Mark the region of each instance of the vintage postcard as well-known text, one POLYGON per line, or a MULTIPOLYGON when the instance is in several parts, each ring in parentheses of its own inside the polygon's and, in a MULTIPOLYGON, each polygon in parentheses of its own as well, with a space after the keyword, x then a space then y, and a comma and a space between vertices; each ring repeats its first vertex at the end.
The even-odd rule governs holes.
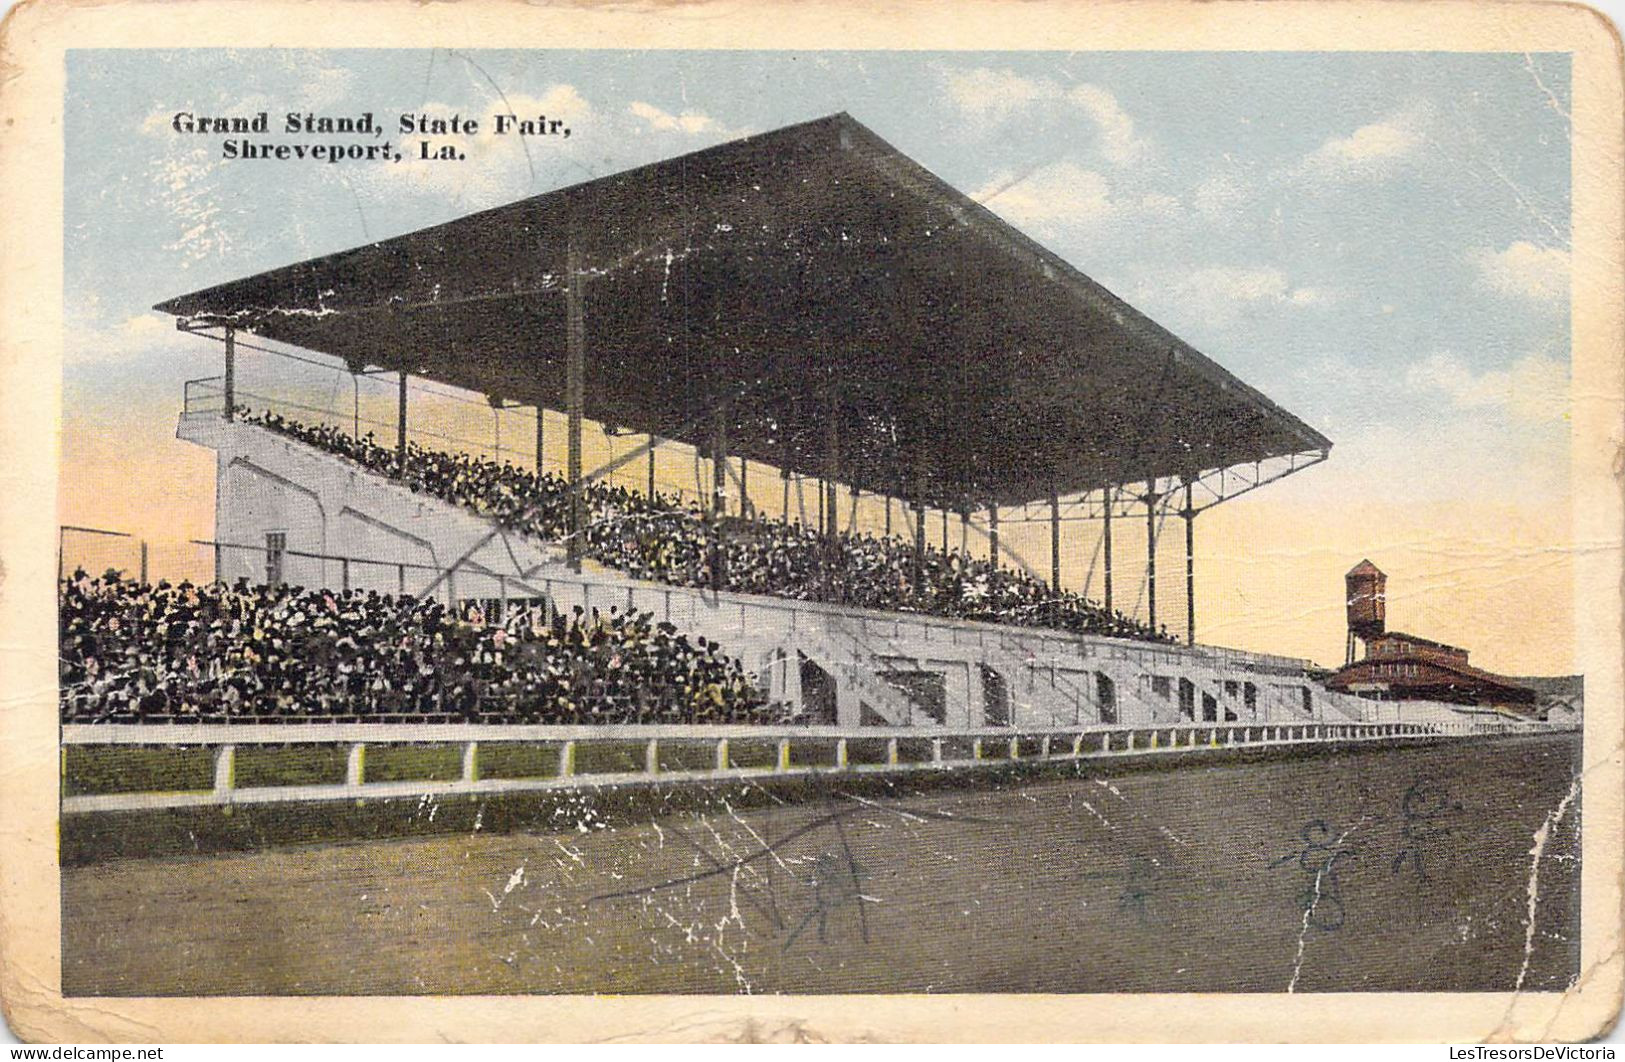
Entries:
POLYGON ((1559 4, 968 4, 844 7, 253 3, 23 4, 4 26, 0 564, 3 999, 16 1034, 30 1040, 964 1039, 1557 1041, 1600 1036, 1620 1009, 1622 248, 1620 41, 1595 12, 1559 4))

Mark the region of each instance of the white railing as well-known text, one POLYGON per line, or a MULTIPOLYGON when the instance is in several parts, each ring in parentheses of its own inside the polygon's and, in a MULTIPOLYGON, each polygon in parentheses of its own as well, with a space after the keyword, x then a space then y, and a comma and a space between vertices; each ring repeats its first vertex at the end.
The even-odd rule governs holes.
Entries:
POLYGON ((212 786, 178 792, 145 791, 64 795, 64 814, 207 806, 493 794, 577 787, 979 767, 1018 761, 1060 761, 1213 752, 1237 748, 1394 742, 1540 733, 1562 729, 1538 723, 1508 720, 1449 723, 1225 722, 1042 728, 804 727, 645 725, 318 724, 295 726, 273 724, 219 725, 70 724, 61 728, 65 772, 74 749, 128 747, 206 750, 212 759, 212 786), (344 782, 239 787, 236 783, 237 750, 245 746, 315 746, 346 750, 344 782), (460 749, 460 776, 444 780, 369 781, 367 767, 368 746, 431 746, 460 749), (555 770, 536 777, 481 777, 482 746, 527 747, 554 753, 555 770), (641 752, 641 769, 630 771, 577 770, 582 755, 596 745, 641 752), (662 750, 677 746, 693 753, 701 766, 662 766, 662 750), (733 754, 734 743, 751 745, 762 763, 742 766, 733 754))

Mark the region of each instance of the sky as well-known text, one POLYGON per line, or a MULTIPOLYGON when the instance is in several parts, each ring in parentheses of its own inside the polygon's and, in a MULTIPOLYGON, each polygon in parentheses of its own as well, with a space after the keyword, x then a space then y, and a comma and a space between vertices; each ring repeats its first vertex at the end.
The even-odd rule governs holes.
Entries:
MULTIPOLYGON (((843 110, 1333 439, 1329 462, 1204 514, 1196 524, 1200 640, 1341 663, 1343 572, 1367 556, 1390 574, 1390 625, 1473 649, 1476 664, 1516 674, 1565 672, 1573 654, 1569 460, 1569 64, 1566 55, 1297 53, 559 52, 122 50, 70 53, 65 121, 65 335, 62 520, 168 541, 212 533, 213 455, 173 438, 184 380, 220 372, 218 345, 182 334, 148 307, 168 297, 734 138, 843 110), (392 127, 395 114, 544 114, 569 121, 570 139, 466 138, 463 163, 340 164, 221 161, 218 137, 175 133, 174 114, 248 115, 260 110, 350 115, 370 110, 392 127)), ((1118 605, 1134 604, 1144 542, 1119 547, 1118 605)), ((1005 537, 1047 572, 1048 527, 1015 527, 1005 537)), ((1070 528, 1063 577, 1076 586, 1086 577, 1092 541, 1070 528)), ((1161 618, 1183 617, 1183 586, 1158 584, 1161 618)), ((1166 573, 1183 561, 1173 534, 1158 553, 1166 573)), ((327 397, 343 406, 352 385, 334 378, 327 397)))

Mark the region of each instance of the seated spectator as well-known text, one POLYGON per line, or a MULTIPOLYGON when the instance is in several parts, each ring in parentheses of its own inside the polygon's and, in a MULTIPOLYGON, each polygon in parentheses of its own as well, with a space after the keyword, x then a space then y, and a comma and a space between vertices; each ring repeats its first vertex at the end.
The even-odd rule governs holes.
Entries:
POLYGON ((740 663, 703 638, 692 641, 646 614, 591 611, 549 616, 540 607, 512 604, 505 615, 484 617, 474 605, 460 611, 433 600, 363 591, 334 592, 285 586, 131 582, 112 571, 94 579, 80 569, 59 587, 61 716, 65 722, 331 719, 561 723, 761 723, 790 721, 782 707, 768 704, 740 663))
MULTIPOLYGON (((830 539, 800 525, 728 517, 721 536, 722 586, 732 591, 1036 627, 1056 627, 1076 633, 1172 642, 1169 636, 1069 591, 1054 592, 1045 580, 1020 569, 994 567, 988 560, 959 551, 924 550, 924 586, 913 586, 914 546, 906 539, 849 531, 830 539)), ((569 483, 558 474, 536 472, 463 453, 451 454, 408 443, 403 465, 395 449, 379 446, 370 433, 359 439, 327 425, 307 426, 272 412, 256 413, 243 408, 242 418, 382 473, 399 476, 410 489, 467 508, 510 529, 556 543, 567 537, 569 525, 569 483)), ((711 586, 712 525, 703 507, 658 495, 651 498, 615 485, 594 482, 583 487, 587 520, 583 535, 583 555, 640 579, 696 588, 711 586)))

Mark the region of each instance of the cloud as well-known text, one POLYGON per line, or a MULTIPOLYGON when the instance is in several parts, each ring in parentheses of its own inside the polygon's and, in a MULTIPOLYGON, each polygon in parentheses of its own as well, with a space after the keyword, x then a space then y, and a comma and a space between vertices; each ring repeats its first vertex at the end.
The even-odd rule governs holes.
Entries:
POLYGON ((1042 167, 1023 176, 1001 170, 971 196, 1011 222, 1049 236, 1066 227, 1083 228, 1126 217, 1172 217, 1181 209, 1177 198, 1159 193, 1124 195, 1116 194, 1105 176, 1068 160, 1042 167))
POLYGON ((1040 102, 1057 102, 1063 93, 1054 81, 1024 78, 1009 71, 984 68, 967 70, 951 70, 944 76, 950 101, 966 116, 980 123, 1002 124, 1040 102))
POLYGON ((1527 355, 1506 368, 1477 372, 1460 356, 1447 352, 1439 352, 1408 368, 1405 382, 1413 389, 1445 395, 1456 408, 1473 410, 1500 409, 1522 419, 1532 421, 1563 420, 1569 410, 1569 375, 1567 364, 1543 354, 1527 355))
POLYGON ((106 323, 100 320, 101 307, 98 299, 81 299, 65 309, 64 362, 69 365, 112 363, 125 364, 147 355, 164 352, 175 347, 178 334, 172 317, 154 312, 137 313, 115 323, 106 323))
POLYGON ((1095 127, 1100 153, 1115 165, 1127 165, 1144 159, 1152 148, 1114 94, 1099 85, 1084 83, 1067 87, 1052 79, 1024 77, 1007 70, 976 68, 946 72, 945 79, 949 99, 963 115, 980 125, 998 125, 1028 114, 1040 105, 1081 114, 1095 127))
POLYGON ((1179 304, 1185 314, 1193 313, 1213 324, 1230 323, 1250 308, 1287 306, 1304 308, 1323 306, 1336 301, 1335 293, 1323 288, 1293 285, 1282 270, 1272 267, 1211 266, 1168 275, 1160 275, 1153 281, 1142 282, 1137 289, 1135 298, 1149 302, 1179 304))
POLYGON ((1248 189, 1239 178, 1229 173, 1213 174, 1199 182, 1192 193, 1192 203, 1195 210, 1205 217, 1216 219, 1228 219, 1248 197, 1248 189))
POLYGON ((1119 165, 1129 164, 1149 153, 1149 145, 1136 131, 1133 121, 1110 92, 1095 85, 1084 84, 1075 87, 1066 95, 1069 100, 1092 118, 1099 133, 1101 150, 1107 159, 1119 165))
POLYGON ((1379 179, 1387 176, 1422 147, 1426 137, 1430 111, 1424 104, 1412 104, 1376 121, 1359 127, 1347 136, 1331 138, 1306 155, 1292 170, 1294 174, 1324 180, 1379 179))
POLYGON ((676 115, 641 100, 634 100, 626 110, 648 129, 657 132, 683 134, 693 136, 708 134, 730 138, 739 135, 738 131, 728 129, 712 116, 688 109, 676 115))
POLYGON ((1500 251, 1484 248, 1469 252, 1468 259, 1479 271, 1478 285, 1497 293, 1542 302, 1565 302, 1569 291, 1570 261, 1568 252, 1559 248, 1544 247, 1525 241, 1517 241, 1500 251))

